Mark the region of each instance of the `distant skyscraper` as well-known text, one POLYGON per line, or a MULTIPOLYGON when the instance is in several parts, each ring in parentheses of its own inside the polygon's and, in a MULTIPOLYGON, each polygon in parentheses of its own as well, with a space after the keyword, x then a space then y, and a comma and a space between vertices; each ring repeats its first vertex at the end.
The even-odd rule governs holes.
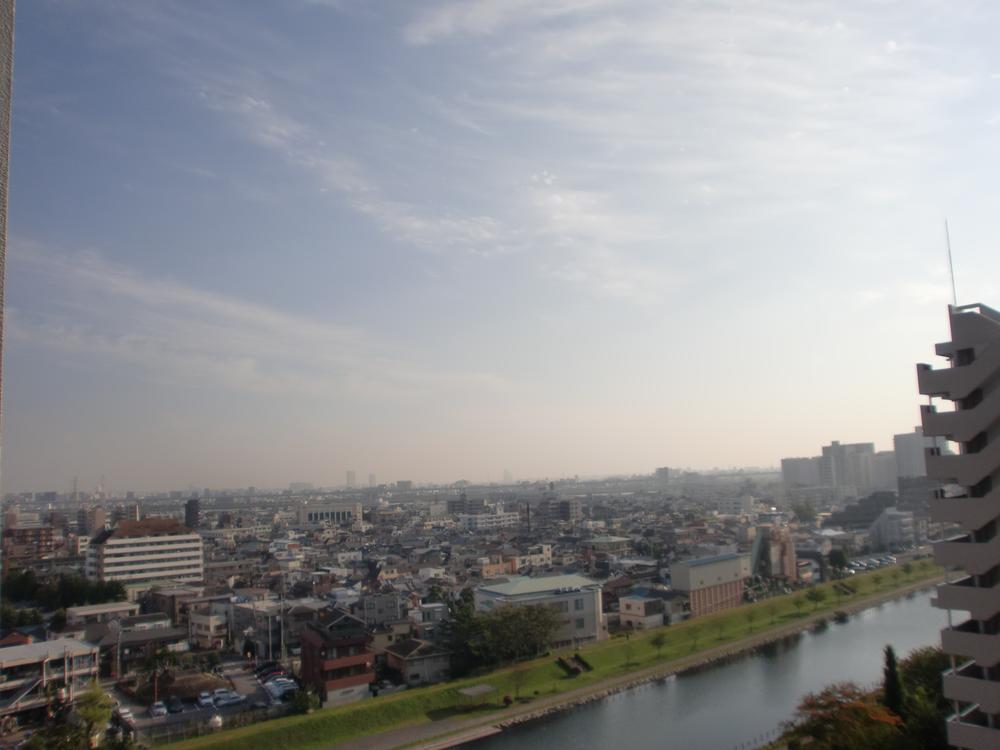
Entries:
POLYGON ((356 484, 356 474, 354 470, 347 470, 346 475, 346 485, 348 489, 353 489, 356 484))
POLYGON ((820 457, 793 457, 781 459, 781 468, 783 480, 787 487, 816 487, 820 485, 820 457))
POLYGON ((856 497, 866 494, 872 487, 872 464, 875 452, 873 443, 842 444, 834 440, 831 445, 823 447, 819 465, 820 483, 833 489, 835 497, 856 497))
POLYGON ((197 529, 200 525, 200 500, 196 497, 191 497, 185 504, 185 526, 191 529, 197 529))
POLYGON ((369 473, 368 479, 369 487, 373 488, 374 487, 376 486, 376 475, 373 473, 369 473))
POLYGON ((945 609, 970 613, 969 619, 942 630, 942 651, 951 656, 953 668, 943 674, 943 695, 955 704, 956 711, 947 721, 948 744, 963 748, 1000 748, 1000 625, 1000 536, 997 531, 1000 524, 1000 313, 983 305, 948 307, 952 341, 936 345, 936 352, 949 360, 950 366, 936 371, 923 364, 917 366, 919 393, 931 397, 932 404, 921 407, 923 435, 951 440, 962 446, 958 455, 947 455, 937 446, 925 451, 926 475, 946 485, 930 502, 931 520, 961 527, 964 534, 935 544, 934 557, 943 567, 965 569, 966 577, 939 586, 935 605, 945 609), (949 401, 954 408, 938 413, 932 399, 949 401))
POLYGON ((930 447, 945 448, 946 442, 943 438, 925 437, 922 426, 916 426, 913 432, 894 435, 894 451, 896 455, 898 477, 926 477, 925 450, 930 447))

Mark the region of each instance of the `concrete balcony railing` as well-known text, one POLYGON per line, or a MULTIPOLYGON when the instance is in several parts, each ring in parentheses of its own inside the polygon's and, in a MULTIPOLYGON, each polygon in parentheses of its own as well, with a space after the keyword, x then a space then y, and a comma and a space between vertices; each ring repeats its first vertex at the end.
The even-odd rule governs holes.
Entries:
POLYGON ((973 486, 1000 468, 1000 440, 994 440, 980 452, 960 455, 936 455, 932 452, 926 453, 926 469, 928 477, 945 481, 951 480, 960 485, 967 487, 973 486))
POLYGON ((1000 730, 986 726, 981 713, 974 708, 959 715, 950 717, 947 723, 947 732, 948 742, 951 746, 968 750, 996 750, 1000 745, 1000 730))
POLYGON ((973 408, 955 411, 938 412, 932 405, 921 405, 921 418, 924 434, 928 436, 942 436, 958 442, 967 442, 991 426, 1000 417, 1000 389, 996 389, 973 408))
POLYGON ((370 666, 374 659, 374 654, 370 652, 364 652, 364 653, 330 659, 326 659, 322 661, 322 668, 325 670, 330 670, 350 667, 359 665, 370 666))
POLYGON ((973 585, 971 576, 955 582, 943 584, 937 588, 935 606, 943 609, 960 610, 970 612, 972 618, 981 621, 989 620, 1000 612, 1000 584, 992 587, 977 587, 973 585))
POLYGON ((941 638, 942 650, 949 655, 973 659, 979 667, 992 667, 1000 663, 1000 639, 997 635, 977 633, 972 629, 978 624, 971 620, 952 628, 947 628, 941 631, 941 638))
POLYGON ((930 515, 932 520, 937 522, 957 524, 967 531, 972 532, 981 528, 991 521, 1000 517, 1000 487, 979 498, 966 497, 950 498, 933 497, 930 501, 930 515))
POLYGON ((963 568, 971 575, 983 575, 996 566, 1000 558, 1000 533, 987 542, 981 543, 972 542, 968 535, 954 538, 934 544, 934 556, 937 563, 943 567, 950 568, 963 568))
POLYGON ((965 703, 977 704, 982 711, 991 714, 1000 714, 1000 682, 982 679, 982 668, 969 664, 957 670, 948 670, 943 675, 943 693, 949 699, 965 703))
POLYGON ((325 689, 328 693, 348 688, 371 683, 375 681, 376 675, 374 671, 328 680, 323 683, 325 689))
POLYGON ((967 397, 970 393, 985 382, 993 372, 1000 368, 1000 346, 994 344, 985 348, 978 358, 967 366, 934 369, 925 364, 917 365, 918 385, 919 393, 923 395, 938 396, 950 399, 959 399, 967 397))

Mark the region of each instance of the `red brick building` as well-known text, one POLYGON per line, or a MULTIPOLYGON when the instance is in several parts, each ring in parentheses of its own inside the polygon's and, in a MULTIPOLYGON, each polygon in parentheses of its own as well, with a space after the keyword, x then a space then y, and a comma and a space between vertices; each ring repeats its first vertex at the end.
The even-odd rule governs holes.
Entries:
POLYGON ((374 664, 375 656, 370 647, 371 636, 363 621, 346 613, 337 613, 332 621, 319 625, 310 622, 301 632, 301 674, 304 684, 315 689, 325 705, 344 703, 362 699, 370 695, 369 685, 375 680, 374 664))

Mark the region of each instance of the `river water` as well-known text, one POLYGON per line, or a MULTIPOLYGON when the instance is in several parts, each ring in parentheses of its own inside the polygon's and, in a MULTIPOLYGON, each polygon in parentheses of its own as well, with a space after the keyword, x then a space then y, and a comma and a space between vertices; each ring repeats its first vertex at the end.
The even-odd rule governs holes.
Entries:
POLYGON ((900 658, 914 648, 939 643, 939 631, 946 626, 946 612, 931 607, 929 590, 862 611, 843 624, 831 623, 823 632, 808 632, 725 662, 636 687, 601 700, 514 727, 498 735, 462 747, 472 750, 604 750, 628 746, 628 750, 728 750, 758 747, 763 738, 772 739, 782 722, 790 718, 802 696, 833 682, 853 681, 867 686, 881 680, 883 646, 892 644, 900 658))

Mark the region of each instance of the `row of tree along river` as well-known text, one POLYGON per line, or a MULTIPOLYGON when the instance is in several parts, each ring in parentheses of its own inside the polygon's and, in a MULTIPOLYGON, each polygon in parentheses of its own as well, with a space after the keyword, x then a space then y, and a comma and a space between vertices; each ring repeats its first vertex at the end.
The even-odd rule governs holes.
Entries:
POLYGON ((865 686, 881 680, 883 646, 891 643, 901 658, 913 648, 938 644, 940 631, 946 624, 946 613, 930 606, 931 590, 885 603, 851 616, 845 623, 830 623, 825 628, 800 634, 726 661, 621 692, 605 699, 520 725, 465 747, 476 750, 551 750, 558 747, 591 750, 624 747, 634 750, 729 750, 758 747, 778 734, 782 723, 790 718, 802 697, 833 682, 852 681, 865 686))

